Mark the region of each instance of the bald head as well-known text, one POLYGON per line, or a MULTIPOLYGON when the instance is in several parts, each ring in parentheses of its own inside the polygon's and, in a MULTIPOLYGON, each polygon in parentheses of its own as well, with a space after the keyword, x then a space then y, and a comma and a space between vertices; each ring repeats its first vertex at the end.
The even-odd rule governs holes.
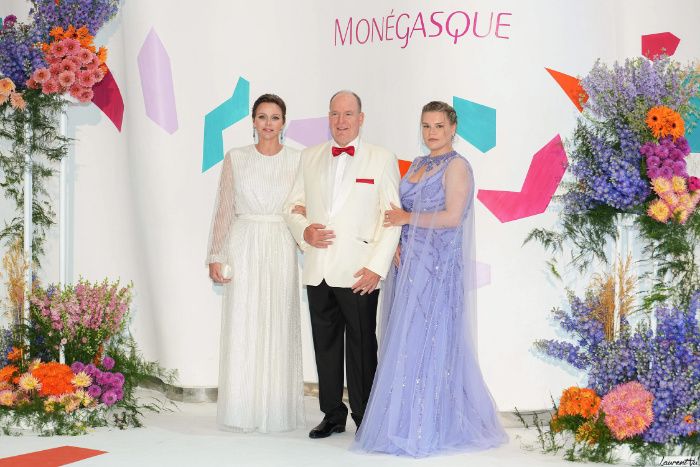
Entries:
POLYGON ((357 104, 357 111, 360 112, 362 111, 362 105, 360 97, 354 92, 349 90, 341 90, 337 92, 331 97, 329 104, 329 107, 331 107, 333 103, 333 100, 338 96, 344 95, 348 95, 352 96, 355 100, 357 104))

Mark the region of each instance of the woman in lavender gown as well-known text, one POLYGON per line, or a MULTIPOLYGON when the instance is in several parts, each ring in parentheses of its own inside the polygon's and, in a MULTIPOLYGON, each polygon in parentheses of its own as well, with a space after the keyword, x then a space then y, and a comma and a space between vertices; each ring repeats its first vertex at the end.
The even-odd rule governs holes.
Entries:
POLYGON ((471 165, 451 148, 457 124, 456 110, 444 102, 431 102, 422 109, 422 137, 431 155, 417 158, 400 184, 402 208, 394 207, 385 214, 385 226, 402 225, 402 235, 393 270, 383 289, 382 336, 379 362, 366 412, 353 445, 355 450, 421 457, 436 454, 490 448, 508 441, 500 422, 494 402, 483 380, 476 354, 473 196, 474 186, 471 165))

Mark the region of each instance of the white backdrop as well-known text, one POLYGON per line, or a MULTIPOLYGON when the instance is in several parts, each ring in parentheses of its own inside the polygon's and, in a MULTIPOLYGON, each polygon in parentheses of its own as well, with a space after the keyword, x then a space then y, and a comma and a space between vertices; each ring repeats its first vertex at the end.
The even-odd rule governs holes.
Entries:
MULTIPOLYGON (((324 116, 331 93, 347 87, 361 95, 366 116, 362 137, 393 150, 402 159, 410 160, 419 154, 419 110, 428 100, 452 101, 453 95, 497 109, 497 146, 484 154, 462 139, 455 145, 474 165, 478 189, 519 190, 534 153, 558 134, 568 137, 578 112, 544 67, 575 75, 584 75, 598 57, 609 62, 640 54, 641 35, 669 31, 682 39, 674 57, 684 61, 698 58, 700 3, 690 0, 661 4, 655 1, 474 0, 468 3, 446 0, 432 2, 383 0, 344 2, 309 0, 256 2, 125 0, 120 14, 96 38, 110 49, 108 62, 123 95, 126 108, 122 133, 93 105, 69 110, 69 133, 78 139, 71 153, 72 203, 70 277, 118 278, 135 282, 133 330, 146 356, 179 371, 179 385, 187 387, 216 387, 221 291, 211 285, 203 264, 219 166, 201 173, 204 116, 231 96, 239 76, 249 80, 251 100, 265 92, 275 92, 287 101, 289 120, 324 116), (442 19, 455 10, 480 13, 480 19, 506 11, 501 32, 507 39, 466 35, 455 41, 445 34, 430 39, 416 33, 404 48, 399 40, 335 46, 335 20, 345 27, 349 17, 375 19, 409 13, 411 27, 418 13, 446 12, 442 19), (137 60, 143 41, 153 27, 168 51, 172 66, 179 127, 171 136, 146 116, 137 60)), ((573 276, 565 283, 555 281, 546 270, 542 248, 521 243, 531 228, 553 225, 557 215, 550 209, 544 214, 503 224, 478 201, 476 205, 478 260, 491 266, 491 283, 479 290, 479 352, 484 375, 501 410, 541 408, 566 385, 585 382, 579 374, 541 358, 532 351, 533 340, 559 335, 548 316, 552 306, 565 306, 564 286, 580 289, 585 285, 573 276)), ((41 277, 45 282, 58 280, 58 231, 52 231, 41 277)), ((224 131, 225 148, 251 143, 251 126, 247 118, 224 131)), ((302 309, 305 381, 316 381, 308 317, 302 309)), ((29 6, 22 0, 3 0, 0 15, 15 13, 23 19, 29 6)), ((10 206, 1 204, 0 213, 9 218, 10 206)))

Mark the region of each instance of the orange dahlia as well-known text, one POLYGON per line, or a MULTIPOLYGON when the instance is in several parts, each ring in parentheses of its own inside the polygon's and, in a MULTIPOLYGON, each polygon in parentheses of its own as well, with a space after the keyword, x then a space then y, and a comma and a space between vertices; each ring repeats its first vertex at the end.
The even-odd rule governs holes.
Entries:
POLYGON ((71 382, 74 376, 72 371, 69 366, 55 362, 49 362, 40 365, 31 372, 41 383, 40 396, 48 396, 52 395, 57 396, 73 393, 76 389, 71 382))
POLYGON ((564 391, 560 400, 558 411, 558 416, 571 415, 579 415, 585 418, 589 418, 598 413, 601 401, 600 397, 596 394, 594 390, 588 388, 570 387, 564 391))
POLYGON ((10 382, 12 379, 13 375, 14 375, 18 372, 18 368, 16 366, 12 365, 8 365, 0 369, 0 382, 10 382))

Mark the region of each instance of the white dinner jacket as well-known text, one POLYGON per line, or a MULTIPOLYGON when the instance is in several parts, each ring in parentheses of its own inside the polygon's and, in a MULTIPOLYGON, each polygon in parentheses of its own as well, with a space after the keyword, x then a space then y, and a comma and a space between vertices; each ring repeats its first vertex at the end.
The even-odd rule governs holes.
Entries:
POLYGON ((398 186, 400 178, 396 156, 387 150, 361 141, 352 161, 346 168, 333 206, 330 206, 329 164, 331 159, 331 141, 302 150, 299 168, 294 185, 287 199, 285 219, 293 236, 305 254, 302 277, 303 285, 319 285, 324 278, 331 287, 351 287, 358 279, 352 276, 364 266, 384 278, 389 270, 401 232, 399 227, 382 227, 384 211, 391 208, 389 204, 400 205, 398 186), (332 245, 325 249, 312 247, 303 240, 303 231, 312 223, 323 224, 335 234, 332 245), (291 213, 293 206, 298 204, 306 206, 306 216, 291 213))

